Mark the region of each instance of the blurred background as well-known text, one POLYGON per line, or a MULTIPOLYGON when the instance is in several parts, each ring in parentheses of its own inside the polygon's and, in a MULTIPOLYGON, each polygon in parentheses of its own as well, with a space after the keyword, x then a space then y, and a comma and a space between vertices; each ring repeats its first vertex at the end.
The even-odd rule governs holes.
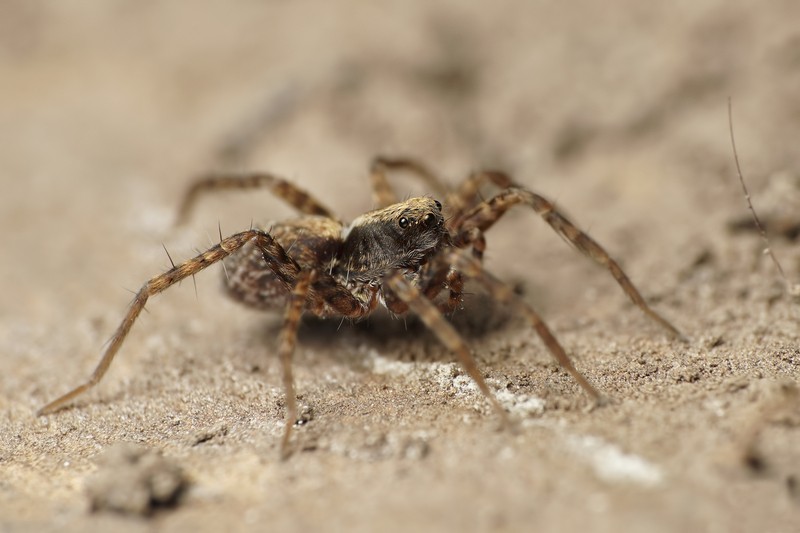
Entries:
MULTIPOLYGON (((751 231, 730 147, 727 106, 731 97, 739 152, 754 201, 764 219, 795 223, 800 201, 800 4, 797 0, 555 1, 309 1, 201 0, 189 2, 1 0, 0 5, 0 225, 2 232, 0 319, 0 404, 21 433, 30 429, 29 415, 46 398, 85 377, 132 296, 127 292, 170 265, 161 242, 178 261, 226 233, 289 216, 292 212, 265 192, 206 198, 186 228, 173 228, 175 210, 191 177, 209 170, 265 169, 289 178, 349 220, 372 207, 366 171, 375 154, 418 156, 454 185, 473 170, 490 166, 506 170, 524 185, 551 198, 613 253, 646 295, 692 337, 699 338, 725 326, 728 337, 761 344, 774 319, 764 312, 781 294, 772 266, 761 257, 762 244, 751 231)), ((616 337, 661 338, 630 306, 606 273, 580 258, 533 215, 515 212, 489 234, 488 266, 524 292, 581 354, 615 350, 616 337), (610 338, 605 348, 580 344, 610 338)), ((198 296, 188 283, 158 299, 127 346, 103 389, 112 417, 128 394, 148 404, 171 390, 170 373, 205 367, 212 376, 246 347, 261 358, 265 339, 241 340, 263 326, 263 318, 221 298, 214 276, 198 276, 198 296), (163 363, 167 383, 140 390, 150 368, 163 363), (204 359, 202 350, 223 352, 204 359)), ((20 462, 12 489, 40 496, 52 492, 51 476, 64 457, 38 462, 62 444, 33 446, 39 437, 26 436, 15 453, 41 454, 20 462)), ((798 278, 797 232, 776 232, 773 243, 790 277, 798 278)), ((57 498, 72 510, 79 476, 62 473, 57 498)), ((708 495, 703 484, 697 493, 676 485, 671 525, 684 523, 682 494, 708 495)), ((632 501, 618 523, 660 524, 632 501)), ((309 391, 315 364, 343 373, 341 360, 318 362, 297 365, 309 391)), ((394 182, 402 196, 429 192, 400 175, 394 182)), ((74 464, 90 465, 84 440, 66 440, 81 458, 74 464)), ((455 508, 459 487, 445 487, 438 503, 455 508)), ((527 516, 524 505, 499 512, 509 520, 527 516)), ((691 423, 652 425, 673 436, 691 423)), ((457 486, 481 493, 483 478, 457 486)), ((175 443, 161 434, 148 442, 175 443)), ((330 404, 323 388, 317 405, 330 404)))
MULTIPOLYGON (((67 287, 40 289, 45 279, 65 270, 105 271, 104 260, 138 257, 126 241, 139 231, 166 240, 173 209, 191 176, 209 169, 265 169, 287 176, 351 218, 371 206, 365 171, 374 154, 409 154, 423 159, 453 183, 478 167, 498 167, 513 173, 519 181, 554 198, 600 239, 639 248, 655 238, 662 250, 677 250, 699 237, 725 208, 743 207, 733 175, 726 114, 727 97, 733 98, 736 129, 748 179, 756 194, 766 188, 770 175, 798 169, 797 133, 800 122, 800 7, 795 1, 689 1, 655 5, 621 1, 600 5, 595 2, 501 1, 488 4, 456 2, 360 2, 202 1, 187 5, 116 0, 101 3, 6 0, 0 6, 0 221, 6 229, 4 280, 36 273, 42 283, 26 284, 25 297, 4 299, 0 313, 13 315, 39 297, 41 307, 52 307, 53 299, 73 302, 77 294, 67 287)), ((290 212, 263 193, 207 202, 194 224, 199 230, 178 246, 204 245, 196 236, 215 232, 218 220, 229 233, 255 221, 281 218, 290 212)), ((536 245, 518 259, 529 263, 542 256, 536 245)), ((407 181, 399 181, 402 194, 423 192, 407 181)))

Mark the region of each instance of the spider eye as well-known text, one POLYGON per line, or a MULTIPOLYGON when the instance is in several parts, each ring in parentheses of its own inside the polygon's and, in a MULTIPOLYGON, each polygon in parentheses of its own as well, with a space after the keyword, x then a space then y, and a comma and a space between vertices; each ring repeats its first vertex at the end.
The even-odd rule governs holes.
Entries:
POLYGON ((423 220, 423 224, 427 226, 431 225, 435 222, 436 218, 434 214, 433 213, 429 213, 424 216, 423 220))
POLYGON ((437 200, 434 201, 437 210, 441 212, 442 210, 442 203, 437 200))
POLYGON ((398 225, 402 228, 404 229, 408 227, 410 222, 408 218, 404 216, 401 216, 398 220, 398 225))

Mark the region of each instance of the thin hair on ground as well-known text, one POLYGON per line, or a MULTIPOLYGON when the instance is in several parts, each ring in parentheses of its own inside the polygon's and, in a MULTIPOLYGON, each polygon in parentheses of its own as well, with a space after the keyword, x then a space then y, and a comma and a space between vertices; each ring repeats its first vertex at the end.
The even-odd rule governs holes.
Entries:
POLYGON ((786 275, 779 261, 771 248, 768 236, 753 206, 749 192, 746 185, 740 165, 735 141, 733 123, 731 98, 729 96, 728 101, 728 112, 730 137, 733 154, 738 177, 749 209, 752 215, 756 227, 765 245, 764 253, 768 254, 775 265, 785 285, 787 292, 790 296, 800 296, 800 284, 795 284, 790 281, 786 275))

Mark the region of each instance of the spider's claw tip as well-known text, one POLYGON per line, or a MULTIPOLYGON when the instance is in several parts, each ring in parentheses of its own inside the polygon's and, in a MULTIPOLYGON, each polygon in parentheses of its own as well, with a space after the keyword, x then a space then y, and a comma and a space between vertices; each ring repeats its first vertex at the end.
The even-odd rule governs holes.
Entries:
POLYGON ((593 395, 591 401, 583 410, 584 413, 591 413, 597 409, 602 408, 611 404, 610 398, 604 395, 598 393, 597 395, 593 395))
POLYGON ((35 413, 35 417, 40 417, 49 415, 61 409, 61 407, 56 407, 51 403, 44 406, 38 409, 35 413))
POLYGON ((287 461, 293 454, 292 447, 287 443, 282 443, 280 447, 279 456, 279 461, 283 462, 287 461))
POLYGON ((511 419, 510 417, 506 417, 501 423, 501 429, 507 431, 513 435, 518 435, 520 432, 521 426, 517 419, 511 419))
POLYGON ((672 327, 669 329, 670 337, 684 344, 691 344, 691 338, 680 331, 676 328, 672 327))
POLYGON ((494 407, 498 415, 499 421, 498 426, 498 430, 501 431, 509 430, 513 432, 516 428, 516 424, 514 422, 511 418, 508 412, 497 402, 494 407))
POLYGON ((592 409, 605 407, 611 403, 610 398, 604 395, 600 394, 594 400, 592 407, 592 409))

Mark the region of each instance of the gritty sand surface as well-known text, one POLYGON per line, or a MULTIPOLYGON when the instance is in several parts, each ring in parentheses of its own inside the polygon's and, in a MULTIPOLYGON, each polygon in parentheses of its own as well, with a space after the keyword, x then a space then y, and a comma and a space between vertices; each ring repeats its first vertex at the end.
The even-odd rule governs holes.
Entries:
MULTIPOLYGON (((748 217, 729 148, 726 104, 732 96, 740 155, 757 207, 773 231, 773 247, 791 279, 800 280, 795 233, 779 230, 797 223, 800 200, 800 4, 796 0, 637 2, 457 2, 66 2, 7 0, 0 4, 0 214, 3 239, 0 277, 0 531, 312 531, 796 531, 800 530, 799 302, 790 300, 756 233, 729 229, 748 217), (286 176, 350 219, 371 207, 366 167, 376 153, 417 155, 454 184, 473 169, 498 166, 557 203, 616 256, 649 301, 692 339, 687 345, 672 339, 631 305, 608 274, 573 251, 533 214, 518 210, 490 231, 487 267, 512 284, 544 315, 581 370, 612 399, 609 406, 593 410, 575 382, 559 369, 529 326, 511 312, 475 304, 455 316, 491 386, 516 422, 516 430, 498 430, 498 419, 447 351, 417 323, 376 318, 360 325, 309 322, 303 325, 294 366, 300 399, 310 421, 295 433, 296 454, 287 462, 277 460, 284 406, 275 346, 281 317, 254 312, 223 298, 217 268, 170 290, 151 301, 101 385, 58 414, 37 419, 35 410, 87 377, 139 284, 169 266, 162 242, 177 261, 212 243, 218 236, 292 214, 266 192, 208 198, 185 228, 172 228, 176 206, 192 176, 207 169, 267 169, 286 176), (111 467, 99 458, 118 443, 135 443, 180 468, 192 484, 178 505, 144 517, 90 511, 90 481, 111 467)), ((425 192, 416 181, 399 176, 394 182, 402 196, 425 192)))

